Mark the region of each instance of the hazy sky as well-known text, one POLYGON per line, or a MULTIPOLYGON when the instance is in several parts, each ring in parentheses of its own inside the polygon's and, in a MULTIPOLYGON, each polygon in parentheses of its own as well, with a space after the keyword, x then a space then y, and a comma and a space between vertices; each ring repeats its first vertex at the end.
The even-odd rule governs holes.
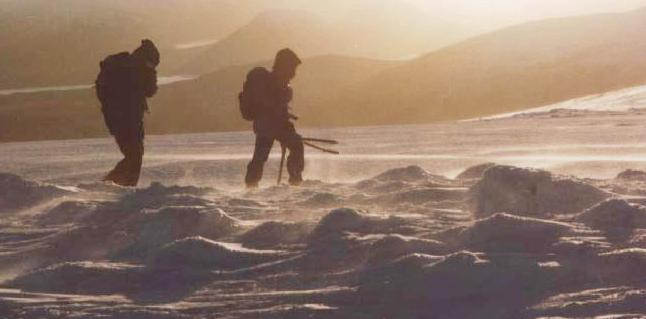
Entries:
POLYGON ((505 24, 552 17, 579 15, 602 12, 623 11, 646 7, 646 0, 403 0, 415 3, 426 10, 433 12, 444 12, 449 16, 469 20, 473 19, 475 24, 484 22, 505 24))

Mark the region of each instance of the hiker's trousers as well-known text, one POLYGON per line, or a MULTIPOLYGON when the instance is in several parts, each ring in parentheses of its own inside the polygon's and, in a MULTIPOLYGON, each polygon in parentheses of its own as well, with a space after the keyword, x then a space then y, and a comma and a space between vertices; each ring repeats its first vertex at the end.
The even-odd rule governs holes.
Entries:
POLYGON ((287 171, 289 175, 289 180, 290 184, 299 184, 302 180, 302 173, 305 167, 304 156, 304 147, 302 137, 293 130, 286 130, 280 134, 275 135, 257 134, 256 139, 253 157, 247 166, 247 173, 245 179, 247 186, 252 187, 256 187, 262 178, 264 165, 267 161, 275 140, 278 140, 289 152, 287 160, 287 171))
POLYGON ((143 134, 116 134, 115 138, 120 150, 124 157, 121 161, 117 163, 113 170, 108 173, 104 180, 113 182, 116 184, 124 186, 136 186, 139 180, 144 152, 144 145, 143 134))

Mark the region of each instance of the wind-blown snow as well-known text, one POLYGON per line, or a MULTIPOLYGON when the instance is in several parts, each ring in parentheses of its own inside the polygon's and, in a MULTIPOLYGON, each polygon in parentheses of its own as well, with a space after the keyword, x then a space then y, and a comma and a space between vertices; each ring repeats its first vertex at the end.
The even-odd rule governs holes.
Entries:
POLYGON ((110 140, 94 140, 0 144, 0 164, 7 173, 0 174, 0 272, 0 318, 324 318, 577 318, 627 316, 646 313, 645 258, 646 242, 644 165, 621 157, 646 156, 646 146, 637 134, 646 116, 634 110, 622 115, 583 114, 554 118, 523 118, 430 126, 358 128, 306 132, 320 137, 349 136, 340 147, 346 155, 342 158, 308 152, 307 180, 301 187, 274 186, 276 157, 268 163, 263 188, 248 191, 240 186, 246 157, 230 157, 252 151, 251 134, 237 133, 149 137, 141 188, 125 188, 96 181, 119 158, 110 140), (559 159, 547 164, 530 159, 559 159))

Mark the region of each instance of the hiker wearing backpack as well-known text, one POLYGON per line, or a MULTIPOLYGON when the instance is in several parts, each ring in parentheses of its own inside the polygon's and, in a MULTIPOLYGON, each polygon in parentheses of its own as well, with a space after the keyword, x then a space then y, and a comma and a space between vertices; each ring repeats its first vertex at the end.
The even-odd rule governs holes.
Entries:
POLYGON ((294 124, 290 121, 298 119, 289 112, 289 104, 292 99, 293 93, 289 83, 295 76, 297 68, 302 62, 290 48, 278 51, 271 71, 261 67, 255 68, 248 73, 242 91, 239 96, 240 108, 243 118, 253 122, 253 127, 256 137, 253 158, 248 164, 245 180, 247 187, 256 188, 262 177, 264 164, 267 160, 275 139, 290 152, 287 161, 287 170, 289 174, 289 184, 298 186, 302 181, 302 173, 304 169, 304 149, 302 137, 296 132, 294 124))
POLYGON ((96 94, 101 104, 101 108, 107 128, 116 141, 120 150, 124 157, 105 177, 103 181, 110 181, 123 186, 137 186, 141 170, 144 151, 144 132, 143 117, 148 108, 146 99, 153 96, 157 90, 157 75, 155 69, 160 62, 160 54, 151 40, 142 40, 141 45, 131 53, 124 52, 108 56, 100 64, 100 72, 95 83, 96 94))

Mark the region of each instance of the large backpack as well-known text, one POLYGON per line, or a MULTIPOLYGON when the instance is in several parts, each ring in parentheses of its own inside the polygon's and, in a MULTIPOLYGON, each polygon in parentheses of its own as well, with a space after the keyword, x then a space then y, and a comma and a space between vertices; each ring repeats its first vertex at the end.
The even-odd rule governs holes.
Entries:
POLYGON ((239 101, 239 108, 242 116, 245 120, 252 121, 256 119, 260 105, 260 100, 267 97, 265 95, 270 73, 265 67, 256 67, 249 72, 244 83, 242 92, 238 95, 239 101))
POLYGON ((118 134, 124 124, 124 118, 126 114, 128 105, 127 103, 122 103, 127 94, 132 81, 132 77, 131 58, 129 52, 123 52, 106 57, 100 64, 100 71, 95 82, 95 86, 96 94, 102 105, 101 110, 104 116, 105 123, 112 135, 118 134))
POLYGON ((106 57, 100 64, 100 70, 95 83, 96 94, 99 100, 104 104, 108 103, 122 95, 128 90, 132 80, 131 57, 128 52, 122 52, 106 57))

